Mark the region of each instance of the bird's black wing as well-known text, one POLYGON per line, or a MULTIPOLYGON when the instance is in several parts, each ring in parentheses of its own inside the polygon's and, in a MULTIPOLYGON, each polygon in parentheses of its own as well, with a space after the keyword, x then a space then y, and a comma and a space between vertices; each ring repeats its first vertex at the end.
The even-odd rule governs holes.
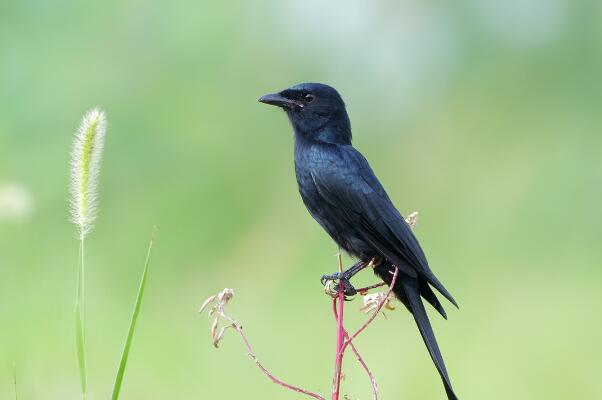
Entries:
POLYGON ((352 226, 360 235, 386 258, 399 267, 400 271, 412 277, 421 276, 457 307, 457 303, 431 271, 420 245, 405 220, 394 206, 364 157, 351 146, 331 145, 320 145, 312 151, 311 173, 314 183, 323 199, 338 210, 340 217, 345 219, 347 225, 352 226))

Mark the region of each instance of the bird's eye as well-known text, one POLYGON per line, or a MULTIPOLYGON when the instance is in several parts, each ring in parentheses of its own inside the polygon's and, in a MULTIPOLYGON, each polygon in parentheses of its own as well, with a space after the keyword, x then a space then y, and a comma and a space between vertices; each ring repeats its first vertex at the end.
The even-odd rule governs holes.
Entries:
POLYGON ((312 102, 315 98, 315 96, 311 94, 306 94, 304 97, 305 101, 308 103, 312 102))

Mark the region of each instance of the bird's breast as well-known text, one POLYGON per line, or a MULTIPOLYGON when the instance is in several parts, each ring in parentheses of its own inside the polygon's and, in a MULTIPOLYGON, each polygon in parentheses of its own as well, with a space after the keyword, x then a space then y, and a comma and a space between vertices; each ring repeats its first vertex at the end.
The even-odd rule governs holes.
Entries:
POLYGON ((336 207, 324 198, 312 175, 312 171, 320 173, 323 169, 336 170, 337 166, 336 160, 331 159, 322 154, 312 153, 307 151, 295 155, 295 171, 301 197, 307 209, 312 216, 341 248, 350 254, 357 257, 364 258, 365 254, 370 253, 370 246, 366 243, 356 231, 354 226, 349 225, 340 208, 336 207))

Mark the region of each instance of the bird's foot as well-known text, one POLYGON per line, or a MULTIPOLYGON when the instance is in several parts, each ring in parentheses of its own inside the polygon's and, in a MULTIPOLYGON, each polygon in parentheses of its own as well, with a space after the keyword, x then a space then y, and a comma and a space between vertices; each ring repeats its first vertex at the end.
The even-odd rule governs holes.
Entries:
POLYGON ((347 297, 351 297, 357 294, 356 290, 350 282, 348 274, 344 272, 340 272, 329 275, 323 275, 321 278, 321 282, 324 287, 325 293, 332 297, 337 297, 342 290, 345 296, 345 300, 351 300, 347 297))

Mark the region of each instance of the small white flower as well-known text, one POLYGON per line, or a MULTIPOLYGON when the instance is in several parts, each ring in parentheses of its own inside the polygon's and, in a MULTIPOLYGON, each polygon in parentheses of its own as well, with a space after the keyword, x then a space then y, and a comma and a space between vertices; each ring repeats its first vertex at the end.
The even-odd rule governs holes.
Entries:
MULTIPOLYGON (((367 313, 373 312, 372 311, 377 309, 380 303, 384 300, 388 293, 382 292, 378 292, 376 293, 370 294, 363 296, 363 305, 360 310, 367 313)), ((392 293, 386 298, 383 309, 394 310, 396 309, 392 304, 394 297, 392 293)))

